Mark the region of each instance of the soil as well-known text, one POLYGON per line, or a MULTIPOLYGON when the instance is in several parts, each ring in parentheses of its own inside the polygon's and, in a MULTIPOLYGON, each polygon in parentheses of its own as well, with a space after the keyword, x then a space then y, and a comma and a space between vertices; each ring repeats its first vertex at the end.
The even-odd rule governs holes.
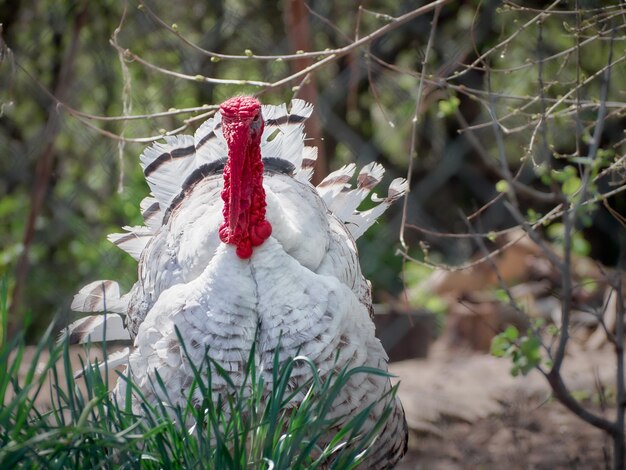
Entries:
MULTIPOLYGON (((400 394, 411 430, 408 454, 398 466, 398 470, 421 469, 436 470, 477 469, 600 469, 611 468, 611 441, 603 432, 584 422, 553 399, 544 377, 534 371, 526 377, 513 378, 510 374, 507 360, 494 358, 484 354, 444 351, 425 360, 410 360, 392 364, 392 370, 401 379, 400 394)), ((614 365, 615 357, 610 347, 597 351, 578 351, 567 358, 563 374, 568 386, 590 411, 610 418, 614 415, 614 365)))
POLYGON ((611 468, 610 443, 603 433, 582 422, 557 403, 547 403, 539 408, 530 409, 520 404, 508 406, 503 414, 479 420, 473 423, 452 422, 443 424, 444 437, 421 433, 411 433, 409 452, 397 470, 420 469, 446 470, 459 469, 597 469, 611 468))

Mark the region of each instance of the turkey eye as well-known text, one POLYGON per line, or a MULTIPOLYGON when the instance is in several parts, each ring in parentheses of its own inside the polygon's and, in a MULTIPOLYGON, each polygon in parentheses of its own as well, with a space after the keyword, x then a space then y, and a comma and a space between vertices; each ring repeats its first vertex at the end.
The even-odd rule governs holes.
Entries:
POLYGON ((255 122, 259 120, 260 116, 258 113, 254 118, 253 121, 255 121, 255 122))

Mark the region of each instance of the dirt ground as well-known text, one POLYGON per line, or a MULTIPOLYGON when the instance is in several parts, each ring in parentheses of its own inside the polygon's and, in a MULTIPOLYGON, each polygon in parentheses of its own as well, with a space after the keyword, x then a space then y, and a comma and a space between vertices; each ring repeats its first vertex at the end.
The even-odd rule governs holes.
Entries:
POLYGON ((442 425, 443 437, 425 433, 415 433, 411 435, 409 452, 397 470, 422 469, 562 469, 599 469, 610 468, 610 444, 602 433, 582 422, 557 403, 547 403, 541 407, 532 409, 516 405, 510 406, 503 414, 479 420, 473 423, 451 422, 442 425))
MULTIPOLYGON (((603 433, 579 419, 553 399, 543 377, 536 372, 524 377, 513 378, 509 373, 507 361, 476 353, 457 353, 441 352, 426 360, 411 360, 392 364, 392 370, 401 380, 400 394, 411 430, 408 454, 397 468, 401 470, 418 469, 436 470, 477 469, 598 469, 611 468, 611 443, 603 433)), ((614 388, 614 356, 610 347, 599 351, 579 351, 567 358, 564 373, 567 386, 584 400, 585 405, 595 412, 610 417, 614 414, 614 404, 601 406, 603 394, 611 398, 614 388)))

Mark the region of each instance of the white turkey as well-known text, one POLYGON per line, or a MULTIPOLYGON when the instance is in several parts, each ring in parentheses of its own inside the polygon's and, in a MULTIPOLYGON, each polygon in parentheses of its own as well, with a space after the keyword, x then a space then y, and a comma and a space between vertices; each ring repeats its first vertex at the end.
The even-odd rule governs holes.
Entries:
MULTIPOLYGON (((151 403, 165 399, 153 385, 157 372, 168 390, 169 400, 184 407, 193 374, 188 362, 201 363, 206 352, 228 372, 235 385, 241 385, 253 344, 259 368, 270 384, 276 351, 281 361, 303 354, 312 360, 323 379, 340 367, 369 366, 387 371, 387 356, 375 335, 369 282, 361 274, 355 242, 406 189, 405 179, 393 180, 386 198, 371 197, 377 205, 364 212, 356 209, 382 179, 383 168, 373 162, 359 172, 354 189, 350 183, 356 169, 353 163, 333 172, 316 187, 309 183, 316 157, 316 149, 304 145, 303 121, 313 112, 310 104, 294 99, 290 106, 263 106, 253 97, 234 97, 223 103, 218 113, 199 127, 194 136, 167 137, 142 153, 141 164, 152 194, 140 203, 146 226, 125 227, 126 233, 109 235, 109 239, 139 261, 139 279, 128 294, 121 296, 116 282, 99 280, 83 288, 74 298, 72 309, 85 312, 107 311, 106 340, 130 339, 133 345, 109 360, 110 366, 127 364, 127 373, 151 403), (189 356, 182 353, 176 328, 187 347, 189 356)), ((330 411, 334 418, 346 419, 374 403, 364 431, 374 426, 381 418, 391 386, 388 377, 363 373, 353 375, 330 411)), ((391 468, 406 452, 407 430, 402 404, 391 396, 393 410, 362 468, 391 468)), ((82 318, 67 329, 72 342, 103 340, 104 315, 82 318)), ((228 393, 226 381, 214 376, 212 382, 213 397, 228 393)), ((293 378, 301 384, 310 378, 310 369, 303 368, 293 378)))

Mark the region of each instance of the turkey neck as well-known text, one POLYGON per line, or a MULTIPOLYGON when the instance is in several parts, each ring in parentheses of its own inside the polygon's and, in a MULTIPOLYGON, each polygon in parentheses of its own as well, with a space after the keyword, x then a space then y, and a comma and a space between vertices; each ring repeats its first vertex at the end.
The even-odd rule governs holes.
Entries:
POLYGON ((271 227, 265 218, 266 209, 265 192, 263 188, 263 167, 260 148, 260 131, 255 133, 251 131, 248 121, 223 118, 223 133, 228 145, 228 159, 224 171, 224 188, 222 192, 224 221, 220 227, 219 232, 221 241, 236 246, 236 254, 242 259, 247 259, 252 255, 253 247, 261 245, 271 234, 271 227))

